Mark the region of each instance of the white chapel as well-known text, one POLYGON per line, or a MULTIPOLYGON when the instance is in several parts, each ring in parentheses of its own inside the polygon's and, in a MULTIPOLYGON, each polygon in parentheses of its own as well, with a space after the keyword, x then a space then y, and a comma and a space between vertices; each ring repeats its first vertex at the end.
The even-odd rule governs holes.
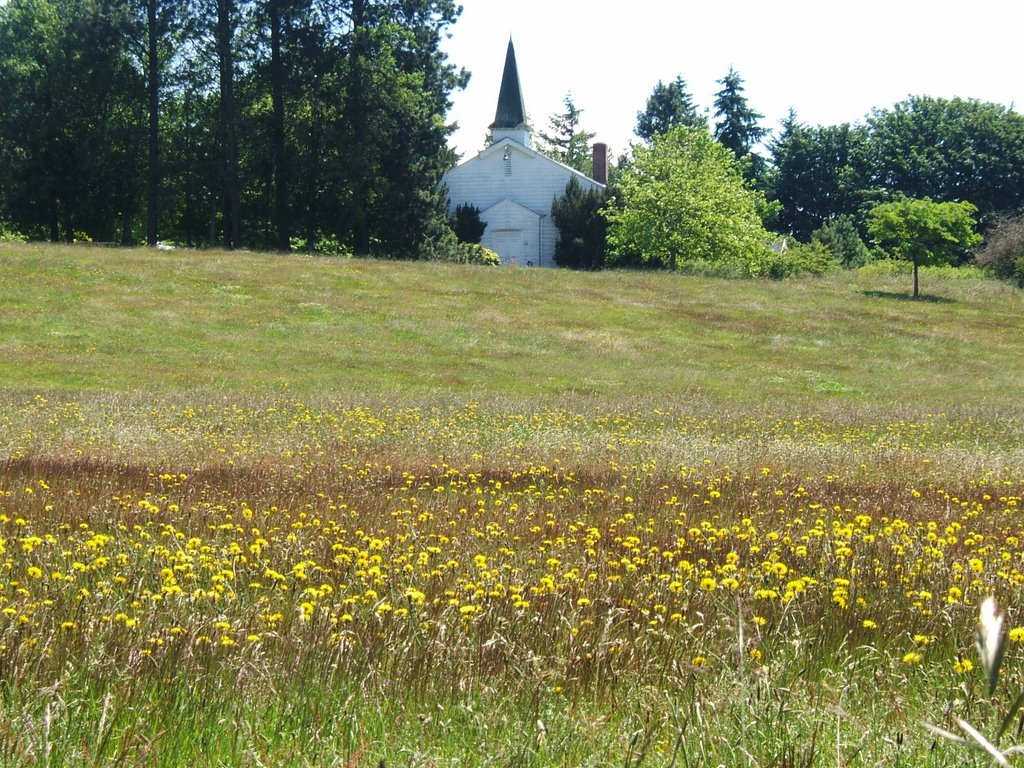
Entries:
POLYGON ((513 45, 510 39, 508 47, 494 122, 489 126, 494 140, 490 146, 447 172, 442 182, 448 187, 449 214, 453 214, 457 206, 469 204, 479 208, 481 219, 486 225, 481 244, 499 254, 502 265, 556 267, 554 255, 558 232, 551 216, 552 200, 563 195, 569 179, 575 176, 583 189, 603 189, 607 179, 607 146, 599 143, 594 144, 594 179, 548 157, 532 148, 532 129, 527 120, 513 45))

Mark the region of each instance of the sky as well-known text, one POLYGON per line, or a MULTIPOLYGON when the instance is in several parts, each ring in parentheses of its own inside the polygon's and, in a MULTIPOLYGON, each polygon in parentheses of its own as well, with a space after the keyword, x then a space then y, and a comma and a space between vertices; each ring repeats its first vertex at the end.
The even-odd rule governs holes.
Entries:
POLYGON ((613 3, 602 0, 518 0, 512 4, 489 0, 462 0, 463 12, 444 44, 450 62, 471 71, 469 87, 455 94, 448 119, 460 125, 449 142, 465 158, 482 148, 488 125, 493 121, 508 40, 513 38, 525 104, 535 131, 548 129, 551 115, 564 111, 564 97, 571 92, 576 107, 582 109, 581 126, 609 145, 614 157, 624 153, 633 141, 636 118, 657 82, 683 77, 697 105, 713 114, 713 100, 721 79, 732 66, 742 77, 749 105, 765 116, 761 125, 774 131, 792 107, 804 124, 825 125, 863 121, 873 108, 888 108, 911 95, 976 98, 1024 111, 1024 59, 1020 42, 1024 27, 1024 5, 1018 0, 925 1, 915 0, 816 0, 738 0, 696 3, 683 0, 633 0, 613 3))

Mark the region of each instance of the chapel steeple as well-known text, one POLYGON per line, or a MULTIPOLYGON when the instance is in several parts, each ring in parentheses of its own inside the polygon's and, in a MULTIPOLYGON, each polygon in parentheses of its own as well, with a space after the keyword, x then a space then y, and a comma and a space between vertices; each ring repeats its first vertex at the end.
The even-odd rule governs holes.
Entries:
POLYGON ((532 130, 527 121, 525 108, 519 78, 514 48, 511 37, 508 44, 505 63, 494 122, 489 126, 495 143, 504 139, 511 139, 525 146, 530 146, 530 138, 532 130))

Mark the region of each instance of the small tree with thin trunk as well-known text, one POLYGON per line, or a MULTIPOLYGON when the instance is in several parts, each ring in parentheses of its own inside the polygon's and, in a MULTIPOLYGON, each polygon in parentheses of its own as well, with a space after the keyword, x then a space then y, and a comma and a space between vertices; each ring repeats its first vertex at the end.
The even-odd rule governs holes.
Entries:
POLYGON ((913 297, 919 297, 918 268, 924 266, 954 263, 972 247, 981 241, 981 237, 974 231, 977 208, 967 201, 938 203, 929 199, 903 198, 875 206, 868 214, 867 229, 879 245, 890 250, 892 256, 913 262, 913 297))

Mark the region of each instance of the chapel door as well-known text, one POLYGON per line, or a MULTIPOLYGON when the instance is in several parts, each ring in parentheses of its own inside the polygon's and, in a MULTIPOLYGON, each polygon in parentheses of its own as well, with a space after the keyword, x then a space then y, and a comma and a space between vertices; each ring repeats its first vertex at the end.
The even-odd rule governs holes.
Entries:
POLYGON ((507 230, 494 233, 494 242, 495 250, 499 255, 502 265, 523 265, 522 258, 523 253, 522 240, 522 231, 518 230, 507 230))

